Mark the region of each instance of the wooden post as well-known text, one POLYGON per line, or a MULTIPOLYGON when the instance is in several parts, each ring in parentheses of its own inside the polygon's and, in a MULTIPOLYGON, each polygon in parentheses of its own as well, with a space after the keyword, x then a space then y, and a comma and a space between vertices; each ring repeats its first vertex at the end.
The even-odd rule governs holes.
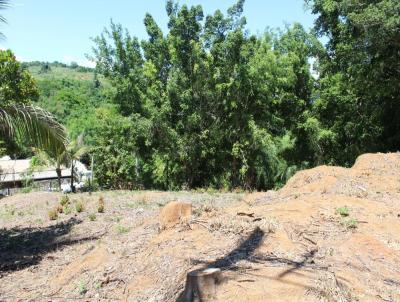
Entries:
POLYGON ((181 298, 180 302, 208 302, 215 301, 217 287, 222 280, 222 274, 220 268, 210 268, 203 270, 198 270, 190 272, 187 275, 186 284, 184 292, 181 298))

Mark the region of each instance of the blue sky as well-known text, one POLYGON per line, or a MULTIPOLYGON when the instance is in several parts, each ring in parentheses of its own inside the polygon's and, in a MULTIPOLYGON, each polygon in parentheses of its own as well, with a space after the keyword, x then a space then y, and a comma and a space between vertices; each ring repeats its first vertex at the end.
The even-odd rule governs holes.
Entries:
MULTIPOLYGON (((11 48, 21 61, 59 61, 67 63, 74 61, 81 65, 91 65, 86 59, 85 54, 90 53, 93 44, 89 38, 100 34, 104 27, 108 25, 111 18, 117 23, 121 23, 125 27, 134 35, 142 39, 147 38, 143 23, 143 19, 146 12, 152 14, 161 28, 166 32, 167 24, 167 17, 165 11, 165 0, 117 0, 113 1, 105 0, 12 0, 12 7, 1 12, 8 21, 8 25, 1 25, 0 29, 6 36, 6 41, 0 41, 0 48, 11 48)), ((312 28, 314 17, 306 7, 303 0, 245 0, 244 14, 247 19, 247 28, 254 34, 261 33, 268 27, 284 27, 286 23, 300 22, 306 28, 312 28)), ((205 15, 212 13, 217 9, 221 9, 224 13, 237 0, 179 0, 180 4, 196 5, 202 4, 205 15)))

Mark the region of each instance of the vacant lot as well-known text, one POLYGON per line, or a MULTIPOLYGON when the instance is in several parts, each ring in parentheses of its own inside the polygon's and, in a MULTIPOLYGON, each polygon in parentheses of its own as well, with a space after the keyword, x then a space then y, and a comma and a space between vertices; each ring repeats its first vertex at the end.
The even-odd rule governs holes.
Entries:
POLYGON ((0 200, 0 301, 176 301, 183 289, 186 273, 194 269, 204 267, 221 267, 225 279, 218 289, 218 301, 400 301, 400 154, 368 154, 360 157, 352 169, 323 166, 297 173, 282 190, 262 193, 138 192, 119 191, 69 195, 69 201, 57 193, 34 193, 17 195, 0 200), (161 208, 170 201, 182 201, 193 203, 193 216, 170 229, 161 230, 158 217, 161 208))

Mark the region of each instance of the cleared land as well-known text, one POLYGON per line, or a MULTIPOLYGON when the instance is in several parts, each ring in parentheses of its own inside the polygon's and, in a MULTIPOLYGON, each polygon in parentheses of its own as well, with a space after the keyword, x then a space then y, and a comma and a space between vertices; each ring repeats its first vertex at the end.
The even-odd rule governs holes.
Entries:
POLYGON ((176 301, 183 290, 186 273, 197 268, 220 267, 223 271, 224 281, 219 287, 217 301, 400 301, 400 154, 367 154, 360 157, 352 169, 323 166, 297 173, 282 190, 251 194, 235 193, 151 192, 134 192, 120 191, 70 195, 70 200, 56 220, 49 220, 48 212, 60 203, 61 195, 56 193, 34 193, 17 195, 0 200, 0 301, 60 301, 73 300, 96 301, 176 301), (192 202, 194 216, 169 229, 161 230, 158 217, 162 206, 171 201, 192 202), (100 195, 104 197, 105 213, 98 213, 100 195), (83 207, 82 212, 77 211, 81 203, 83 207))

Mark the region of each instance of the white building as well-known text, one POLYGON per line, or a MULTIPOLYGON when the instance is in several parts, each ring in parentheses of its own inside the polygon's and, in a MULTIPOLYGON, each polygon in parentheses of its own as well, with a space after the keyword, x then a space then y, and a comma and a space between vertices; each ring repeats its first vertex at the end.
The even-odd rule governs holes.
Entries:
MULTIPOLYGON (((32 171, 31 171, 30 163, 31 159, 22 159, 14 160, 7 156, 0 158, 0 188, 4 189, 7 188, 15 188, 22 187, 24 182, 28 177, 35 182, 40 183, 42 188, 50 190, 55 187, 52 183, 57 181, 58 179, 55 166, 36 168, 32 171)), ((91 171, 87 169, 83 163, 77 161, 74 163, 75 167, 74 171, 75 177, 80 182, 84 182, 91 178, 91 171)), ((67 167, 61 167, 61 177, 63 183, 69 183, 71 178, 71 169, 67 167)))

